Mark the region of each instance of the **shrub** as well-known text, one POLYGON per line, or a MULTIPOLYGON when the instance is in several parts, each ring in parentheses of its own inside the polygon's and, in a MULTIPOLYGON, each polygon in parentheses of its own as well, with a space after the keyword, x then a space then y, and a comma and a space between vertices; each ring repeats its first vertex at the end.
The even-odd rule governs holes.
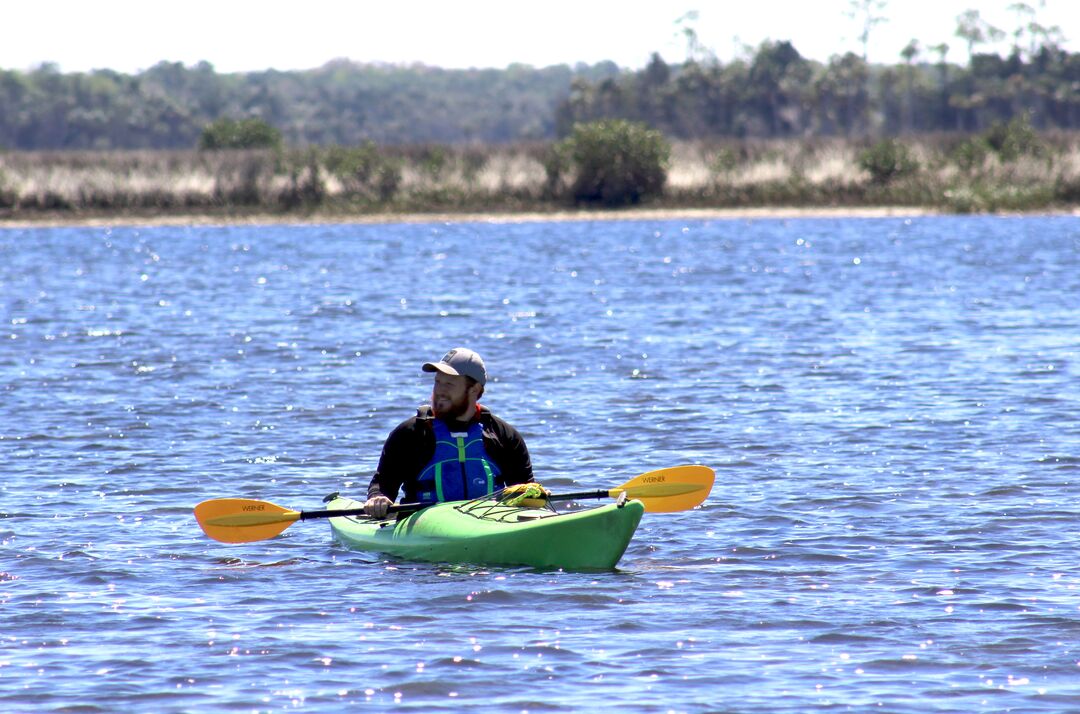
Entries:
POLYGON ((468 149, 461 155, 461 170, 463 179, 469 184, 475 183, 481 172, 489 162, 489 154, 477 149, 468 149))
POLYGON ((545 174, 545 182, 543 188, 543 194, 545 198, 552 199, 563 195, 567 189, 567 177, 570 172, 572 164, 568 143, 564 142, 558 142, 551 145, 537 157, 543 167, 545 174))
POLYGON ((574 201, 584 203, 599 203, 610 206, 636 204, 645 199, 661 195, 667 178, 667 169, 670 158, 670 146, 659 131, 651 130, 642 124, 619 120, 606 120, 585 124, 575 125, 572 134, 557 145, 545 163, 549 187, 558 187, 562 181, 561 175, 551 176, 551 171, 562 171, 568 167, 574 174, 569 190, 574 201))
POLYGON ((312 208, 322 203, 326 196, 326 188, 322 178, 317 152, 312 150, 289 157, 287 164, 287 170, 289 178, 287 186, 282 190, 279 196, 279 204, 286 209, 294 209, 299 207, 312 208))
POLYGON ((991 149, 986 140, 979 137, 964 140, 949 153, 953 162, 962 170, 969 173, 974 170, 982 167, 991 149))
POLYGON ((402 180, 402 169, 400 160, 385 158, 378 168, 373 185, 377 197, 383 201, 389 201, 398 193, 402 180))
POLYGON ((895 179, 914 174, 919 168, 918 163, 911 154, 910 150, 903 144, 893 139, 885 139, 860 152, 857 160, 860 167, 870 174, 872 181, 877 184, 887 184, 895 179))
POLYGON ((18 197, 16 191, 7 187, 8 181, 3 170, 0 170, 0 209, 12 208, 16 205, 18 197))
POLYGON ((401 182, 401 164, 380 152, 374 142, 369 141, 358 147, 334 147, 328 150, 325 160, 327 170, 341 181, 347 191, 356 194, 372 196, 384 201, 392 198, 397 192, 401 182))
POLYGON ((722 147, 717 151, 715 156, 708 166, 714 175, 726 176, 732 174, 739 165, 739 156, 733 149, 726 147, 722 147))
POLYGON ((254 151, 232 153, 214 163, 215 180, 212 199, 217 203, 238 206, 257 206, 266 200, 265 188, 270 184, 274 173, 274 157, 266 152, 254 151))
POLYGON ((986 133, 984 137, 986 142, 992 150, 996 152, 1003 162, 1015 161, 1022 156, 1041 156, 1044 152, 1044 148, 1038 136, 1030 123, 1029 116, 1025 114, 1019 117, 1014 118, 1006 124, 995 122, 986 133))
POLYGON ((262 119, 252 118, 237 120, 226 117, 222 117, 205 126, 198 141, 198 149, 203 150, 251 149, 277 149, 281 147, 282 139, 280 132, 262 119))
POLYGON ((439 145, 429 145, 421 147, 418 156, 418 167, 421 173, 434 183, 438 182, 448 168, 450 161, 450 156, 446 147, 439 145))

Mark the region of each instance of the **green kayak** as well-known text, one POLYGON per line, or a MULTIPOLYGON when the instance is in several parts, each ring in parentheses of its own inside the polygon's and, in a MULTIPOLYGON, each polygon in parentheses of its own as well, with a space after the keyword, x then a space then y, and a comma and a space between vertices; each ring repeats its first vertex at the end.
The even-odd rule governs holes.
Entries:
MULTIPOLYGON (((434 504, 400 519, 379 520, 355 515, 328 517, 336 540, 352 549, 380 552, 407 559, 436 562, 494 565, 519 565, 577 570, 614 568, 630 542, 645 509, 641 500, 630 500, 577 511, 558 512, 549 508, 516 507, 485 499, 434 504)), ((327 503, 327 511, 363 508, 363 502, 337 496, 327 503)))

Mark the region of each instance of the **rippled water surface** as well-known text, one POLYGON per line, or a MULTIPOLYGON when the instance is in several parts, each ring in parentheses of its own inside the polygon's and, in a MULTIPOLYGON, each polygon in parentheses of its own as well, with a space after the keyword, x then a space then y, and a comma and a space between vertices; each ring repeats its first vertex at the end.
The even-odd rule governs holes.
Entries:
POLYGON ((1080 711, 1080 221, 1076 218, 939 218, 300 226, 0 229, 0 705, 6 711, 578 711, 1080 711), (702 462, 717 469, 717 485, 701 509, 647 515, 616 572, 578 573, 391 562, 334 545, 325 521, 298 522, 275 540, 228 546, 203 537, 190 510, 203 499, 240 495, 311 510, 328 492, 362 493, 386 433, 428 396, 429 383, 418 366, 459 344, 481 351, 493 377, 484 402, 527 436, 539 478, 552 490, 609 488, 651 468, 702 462))

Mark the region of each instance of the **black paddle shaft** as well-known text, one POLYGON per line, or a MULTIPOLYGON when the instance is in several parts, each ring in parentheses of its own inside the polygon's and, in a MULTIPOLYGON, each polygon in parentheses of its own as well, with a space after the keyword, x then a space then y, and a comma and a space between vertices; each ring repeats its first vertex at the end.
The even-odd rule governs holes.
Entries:
MULTIPOLYGON (((355 508, 351 509, 301 511, 300 520, 335 517, 366 515, 363 508, 355 508)), ((596 490, 573 493, 561 494, 551 494, 546 498, 553 501, 563 501, 583 499, 602 499, 610 496, 610 490, 596 490)), ((387 513, 413 512, 435 504, 432 503, 405 503, 392 505, 388 508, 387 513)))
MULTIPOLYGON (((364 508, 353 508, 351 509, 321 510, 305 511, 301 511, 300 520, 305 520, 319 518, 366 515, 364 508)), ((387 509, 387 513, 413 512, 435 504, 433 503, 406 503, 392 505, 387 509)))
POLYGON ((585 499, 601 499, 610 497, 610 491, 606 490, 597 490, 595 491, 590 491, 562 494, 552 494, 548 496, 548 500, 557 500, 559 501, 585 499))

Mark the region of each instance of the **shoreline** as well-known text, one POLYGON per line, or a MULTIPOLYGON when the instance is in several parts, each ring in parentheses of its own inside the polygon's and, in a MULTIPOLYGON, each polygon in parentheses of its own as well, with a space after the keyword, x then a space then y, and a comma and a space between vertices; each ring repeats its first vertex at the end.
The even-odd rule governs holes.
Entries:
MULTIPOLYGON (((338 213, 294 215, 256 214, 244 216, 219 216, 203 213, 150 216, 117 215, 113 216, 43 216, 39 218, 0 218, 0 229, 71 227, 131 227, 259 225, 374 225, 440 223, 513 223, 634 220, 754 220, 758 219, 918 217, 951 214, 939 210, 915 207, 790 207, 779 206, 744 208, 637 208, 610 210, 581 210, 502 212, 462 212, 343 214, 338 213)), ((1023 212, 994 212, 985 215, 1014 216, 1080 216, 1080 208, 1023 212)))

